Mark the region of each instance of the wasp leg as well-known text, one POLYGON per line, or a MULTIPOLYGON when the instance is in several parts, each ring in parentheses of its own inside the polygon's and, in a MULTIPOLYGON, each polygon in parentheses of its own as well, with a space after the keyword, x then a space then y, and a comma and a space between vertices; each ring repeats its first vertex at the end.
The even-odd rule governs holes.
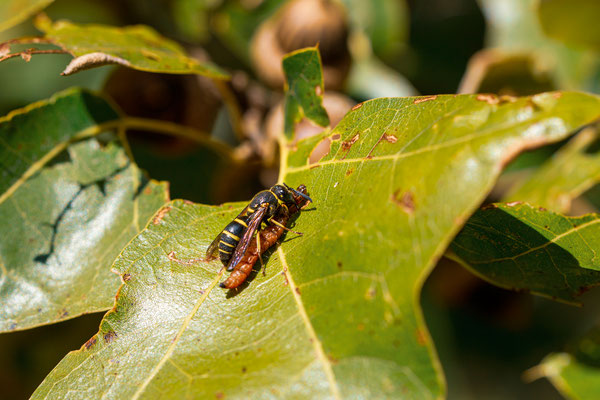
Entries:
POLYGON ((298 232, 290 229, 286 227, 282 224, 274 220, 269 220, 269 222, 282 228, 286 230, 294 233, 299 235, 303 235, 303 233, 302 232, 298 232))
POLYGON ((265 272, 266 267, 263 262, 261 251, 260 238, 260 236, 258 232, 256 236, 257 242, 257 253, 261 264, 261 268, 264 276, 266 275, 266 270, 265 272))

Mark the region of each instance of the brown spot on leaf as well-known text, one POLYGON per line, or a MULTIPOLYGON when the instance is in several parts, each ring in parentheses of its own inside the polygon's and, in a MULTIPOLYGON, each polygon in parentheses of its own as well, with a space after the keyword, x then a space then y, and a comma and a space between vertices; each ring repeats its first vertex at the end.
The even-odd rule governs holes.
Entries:
POLYGON ((91 338, 84 344, 85 349, 88 350, 93 346, 96 344, 97 340, 95 336, 91 338))
POLYGON ((300 289, 297 287, 296 286, 295 290, 298 295, 301 295, 300 289))
POLYGON ((164 217, 171 209, 173 207, 169 206, 167 206, 162 208, 158 211, 158 213, 154 216, 153 220, 153 224, 156 225, 160 223, 160 222, 164 217))
POLYGON ((363 331, 365 329, 365 325, 363 323, 359 323, 357 327, 357 328, 359 331, 363 331))
POLYGON ((334 141, 340 140, 341 136, 340 134, 335 134, 331 136, 331 140, 334 141))
POLYGON ((353 136, 353 137, 349 139, 342 142, 341 144, 342 148, 340 149, 344 152, 344 156, 340 159, 344 159, 351 148, 359 139, 361 134, 357 133, 353 136))
POLYGON ((21 57, 25 62, 29 62, 31 59, 31 52, 30 54, 31 49, 27 49, 29 50, 23 51, 20 55, 21 57))
POLYGON ((215 394, 215 398, 218 399, 223 399, 225 398, 225 394, 222 392, 216 392, 215 394))
POLYGON ((498 208, 498 205, 494 203, 489 203, 491 204, 487 204, 481 207, 482 210, 493 209, 498 208))
POLYGON ((0 44, 0 57, 2 57, 8 55, 10 52, 10 45, 7 43, 4 43, 0 44))
POLYGON ((436 95, 431 95, 433 96, 428 96, 416 98, 413 102, 414 104, 418 104, 420 103, 429 101, 437 99, 438 96, 436 95))
POLYGON ((512 103, 516 102, 517 101, 517 97, 509 95, 501 95, 499 98, 499 104, 512 103))
POLYGON ((156 61, 160 61, 160 57, 156 54, 155 53, 142 48, 140 51, 143 56, 151 60, 156 61))
POLYGON ((330 354, 328 354, 327 357, 331 364, 338 364, 339 362, 339 360, 334 357, 330 354))
POLYGON ((241 370, 242 373, 246 373, 247 371, 247 369, 244 365, 241 370))
POLYGON ((69 314, 68 310, 67 310, 63 308, 61 313, 60 318, 63 318, 69 315, 69 314))
POLYGON ((393 193, 391 197, 391 201, 401 208, 401 209, 408 214, 414 213, 415 207, 415 201, 413 193, 411 191, 407 191, 402 193, 400 188, 393 193))
POLYGON ((351 175, 354 171, 352 168, 350 168, 346 171, 345 175, 347 176, 351 175))
POLYGON ((397 140, 398 140, 396 136, 390 134, 384 133, 382 137, 382 139, 388 141, 386 142, 392 143, 392 144, 397 142, 397 140))
POLYGON ((419 328, 416 331, 417 343, 422 346, 426 345, 428 340, 427 335, 423 329, 419 328))
POLYGON ((344 268, 343 267, 343 265, 341 261, 338 261, 337 263, 337 267, 340 269, 344 268))
POLYGON ((103 337, 105 342, 106 343, 110 343, 116 339, 117 337, 117 333, 113 331, 108 331, 110 332, 105 333, 103 337))
POLYGON ((365 158, 369 159, 372 157, 372 153, 382 140, 384 140, 392 144, 397 142, 397 137, 388 133, 384 132, 379 139, 371 149, 365 158))
POLYGON ((355 105, 351 108, 351 111, 354 111, 362 107, 363 103, 359 103, 355 105))
POLYGON ((281 274, 284 278, 284 286, 287 286, 289 283, 286 273, 287 271, 287 267, 284 267, 283 272, 282 270, 281 274))
POLYGON ((484 101, 491 105, 497 104, 499 103, 499 99, 496 95, 492 94, 480 94, 475 98, 479 101, 484 101))
POLYGON ((131 278, 131 274, 127 273, 126 273, 124 274, 123 274, 122 278, 124 282, 126 282, 130 280, 131 278))
POLYGON ((523 203, 520 201, 512 201, 514 202, 510 202, 506 203, 506 206, 513 207, 517 205, 519 205, 523 203))
POLYGON ((371 300, 375 298, 377 293, 377 291, 375 287, 371 286, 367 291, 365 294, 365 299, 367 300, 371 300))

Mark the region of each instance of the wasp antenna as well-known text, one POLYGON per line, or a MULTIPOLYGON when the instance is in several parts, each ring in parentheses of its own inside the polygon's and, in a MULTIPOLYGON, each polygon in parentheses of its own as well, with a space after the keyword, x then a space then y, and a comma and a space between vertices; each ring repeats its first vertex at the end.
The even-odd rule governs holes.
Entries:
POLYGON ((284 186, 291 191, 296 194, 302 197, 303 197, 311 202, 313 202, 313 200, 307 195, 291 187, 285 183, 283 183, 284 186))
POLYGON ((291 189, 294 193, 301 196, 302 197, 303 197, 311 202, 313 202, 313 201, 309 196, 294 189, 291 189))

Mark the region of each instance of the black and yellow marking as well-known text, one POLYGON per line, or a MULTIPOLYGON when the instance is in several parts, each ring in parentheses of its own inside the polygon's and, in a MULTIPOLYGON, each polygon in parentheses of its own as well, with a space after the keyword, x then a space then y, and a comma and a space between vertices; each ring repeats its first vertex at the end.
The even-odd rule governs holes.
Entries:
POLYGON ((241 237, 237 236, 230 232, 226 230, 224 230, 223 233, 224 234, 235 240, 239 242, 240 238, 241 237))
POLYGON ((231 248, 235 248, 236 246, 236 244, 229 243, 225 241, 221 240, 220 241, 219 243, 231 248))
POLYGON ((219 252, 227 254, 231 254, 232 252, 233 251, 228 251, 221 248, 217 249, 219 250, 219 252))
POLYGON ((270 192, 277 201, 277 202, 280 207, 283 203, 284 204, 282 200, 280 199, 279 198, 270 188, 268 191, 269 192, 270 192))
POLYGON ((246 228, 248 227, 247 223, 244 221, 238 218, 236 218, 233 220, 246 228))

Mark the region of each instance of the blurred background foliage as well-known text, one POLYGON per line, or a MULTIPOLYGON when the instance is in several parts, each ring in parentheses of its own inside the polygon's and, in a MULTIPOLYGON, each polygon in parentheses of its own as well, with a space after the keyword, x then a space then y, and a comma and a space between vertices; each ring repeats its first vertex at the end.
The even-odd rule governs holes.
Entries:
MULTIPOLYGON (((136 162, 154 178, 171 181, 171 196, 209 204, 246 199, 262 187, 272 184, 277 178, 277 151, 274 139, 283 127, 281 105, 284 82, 280 58, 290 51, 319 43, 324 69, 326 107, 334 126, 355 103, 374 97, 487 92, 503 95, 524 95, 556 89, 600 93, 600 4, 595 0, 336 0, 57 0, 36 2, 52 20, 65 19, 79 23, 97 23, 118 26, 144 24, 181 43, 193 57, 212 61, 232 74, 225 90, 202 76, 155 74, 111 66, 96 68, 69 76, 59 76, 72 57, 65 55, 39 55, 27 63, 18 57, 0 63, 0 114, 45 98, 62 89, 76 85, 108 93, 128 116, 163 120, 191 128, 232 146, 230 159, 192 140, 134 129, 128 133, 136 162)), ((547 354, 565 349, 568 342, 584 333, 598 321, 595 310, 600 304, 600 294, 595 290, 584 295, 585 308, 578 308, 493 287, 447 259, 442 259, 428 280, 421 297, 425 315, 446 373, 449 399, 562 398, 546 379, 527 382, 523 372, 539 363, 547 354)), ((26 398, 66 353, 77 348, 96 332, 102 314, 94 314, 54 325, 0 336, 0 398, 26 398)), ((514 184, 525 181, 535 168, 548 160, 563 143, 524 153, 508 167, 488 201, 500 200, 514 184)), ((600 189, 593 184, 563 211, 572 216, 599 209, 600 189)), ((0 42, 19 37, 40 35, 28 18, 0 34, 0 42)), ((314 126, 302 122, 297 128, 298 138, 319 132, 314 126)), ((15 11, 0 5, 0 21, 8 21, 15 11)), ((597 139, 585 148, 586 157, 598 152, 597 139)))

